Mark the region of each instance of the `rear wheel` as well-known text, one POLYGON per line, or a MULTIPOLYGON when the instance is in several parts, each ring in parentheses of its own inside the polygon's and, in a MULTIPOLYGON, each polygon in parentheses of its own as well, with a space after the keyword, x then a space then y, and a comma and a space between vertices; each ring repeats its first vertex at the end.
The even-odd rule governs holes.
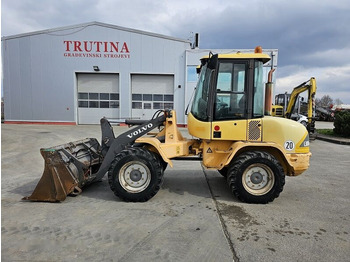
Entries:
POLYGON ((279 196, 283 189, 285 182, 285 177, 283 169, 280 163, 276 159, 275 157, 268 153, 257 151, 255 152, 249 152, 241 154, 230 166, 227 176, 227 180, 232 193, 239 199, 244 202, 251 203, 260 203, 264 204, 272 201, 279 196))
POLYGON ((144 202, 150 199, 158 192, 163 181, 163 169, 159 160, 155 154, 143 148, 129 148, 116 155, 114 160, 108 173, 108 178, 110 187, 114 194, 125 201, 136 202, 144 202))

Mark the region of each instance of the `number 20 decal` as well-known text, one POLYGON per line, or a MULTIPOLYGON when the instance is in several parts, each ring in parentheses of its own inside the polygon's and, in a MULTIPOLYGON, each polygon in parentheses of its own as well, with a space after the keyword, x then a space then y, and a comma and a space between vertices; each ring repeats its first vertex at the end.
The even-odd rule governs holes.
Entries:
POLYGON ((295 145, 293 141, 286 141, 284 144, 285 149, 291 151, 289 150, 293 150, 295 147, 295 145))

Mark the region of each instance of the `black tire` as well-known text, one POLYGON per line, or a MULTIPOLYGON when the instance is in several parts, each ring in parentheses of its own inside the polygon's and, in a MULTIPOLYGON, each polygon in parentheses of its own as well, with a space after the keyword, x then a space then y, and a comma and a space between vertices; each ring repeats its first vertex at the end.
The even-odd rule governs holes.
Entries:
POLYGON ((111 190, 113 191, 115 195, 125 201, 132 202, 145 202, 152 198, 159 190, 163 181, 163 170, 160 162, 155 153, 149 151, 143 148, 129 148, 116 155, 112 163, 108 173, 108 179, 111 190))
POLYGON ((229 167, 227 179, 228 184, 234 196, 243 202, 252 203, 265 204, 272 201, 279 196, 283 189, 285 182, 285 175, 281 165, 272 154, 264 152, 256 151, 254 152, 247 152, 242 154, 235 159, 229 167))
POLYGON ((168 165, 168 163, 163 160, 162 156, 157 153, 154 153, 154 154, 157 158, 161 165, 164 173, 164 171, 165 171, 168 165))
POLYGON ((224 177, 227 178, 228 167, 225 167, 220 170, 217 171, 224 177))

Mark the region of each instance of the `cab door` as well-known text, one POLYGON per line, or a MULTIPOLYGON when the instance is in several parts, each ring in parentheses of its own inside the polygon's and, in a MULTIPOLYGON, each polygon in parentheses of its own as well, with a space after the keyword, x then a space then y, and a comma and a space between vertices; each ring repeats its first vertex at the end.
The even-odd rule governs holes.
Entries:
POLYGON ((248 96, 249 74, 249 61, 245 60, 221 60, 218 66, 218 72, 216 82, 216 88, 215 93, 216 99, 214 103, 212 127, 212 139, 231 140, 247 140, 247 122, 248 112, 247 108, 249 100, 248 96))

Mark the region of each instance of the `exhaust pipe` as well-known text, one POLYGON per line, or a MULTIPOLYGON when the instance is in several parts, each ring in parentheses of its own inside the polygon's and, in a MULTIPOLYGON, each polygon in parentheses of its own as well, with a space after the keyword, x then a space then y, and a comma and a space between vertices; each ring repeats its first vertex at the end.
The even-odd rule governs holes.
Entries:
POLYGON ((266 83, 265 90, 265 115, 271 115, 272 107, 272 90, 273 88, 272 75, 275 70, 276 69, 271 69, 268 74, 268 82, 266 83))

